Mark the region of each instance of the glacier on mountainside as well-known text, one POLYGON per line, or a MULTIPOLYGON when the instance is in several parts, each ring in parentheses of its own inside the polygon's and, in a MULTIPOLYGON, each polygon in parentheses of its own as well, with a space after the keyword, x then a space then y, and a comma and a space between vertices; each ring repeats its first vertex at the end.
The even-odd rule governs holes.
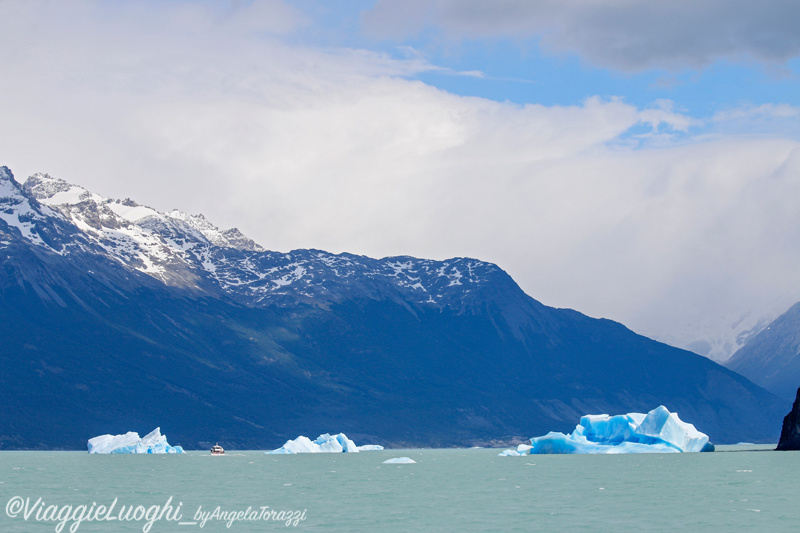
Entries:
POLYGON ((93 454, 169 454, 184 453, 183 447, 169 445, 165 435, 160 434, 160 428, 158 427, 141 439, 136 431, 118 435, 101 435, 88 440, 88 453, 93 454))
POLYGON ((676 413, 671 413, 662 405, 645 414, 639 413, 611 416, 606 414, 598 415, 586 415, 582 417, 580 423, 570 435, 557 432, 551 432, 544 436, 531 439, 531 445, 520 445, 516 451, 509 450, 500 454, 507 456, 538 454, 609 454, 632 453, 671 453, 713 451, 714 447, 710 443, 707 435, 697 430, 692 424, 681 421, 676 413))
POLYGON ((300 436, 293 440, 288 440, 281 448, 266 452, 266 454, 287 454, 310 453, 328 453, 359 452, 359 449, 352 440, 348 439, 346 435, 342 433, 332 436, 328 433, 320 435, 314 442, 304 436, 300 436))

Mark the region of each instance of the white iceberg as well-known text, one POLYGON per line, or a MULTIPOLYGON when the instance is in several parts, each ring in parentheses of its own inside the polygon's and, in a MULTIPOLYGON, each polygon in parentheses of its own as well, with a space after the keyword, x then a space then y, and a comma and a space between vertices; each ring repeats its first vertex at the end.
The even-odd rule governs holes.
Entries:
POLYGON ((169 445, 165 436, 160 433, 160 428, 158 427, 141 439, 136 431, 120 435, 101 435, 88 440, 88 452, 95 454, 165 454, 185 453, 182 447, 169 445))
POLYGON ((384 447, 380 445, 360 445, 362 446, 358 446, 358 450, 361 451, 380 451, 384 450, 384 447))
POLYGON ((532 446, 520 445, 515 453, 502 453, 506 455, 549 454, 608 454, 631 453, 671 453, 713 451, 714 447, 710 443, 707 435, 699 431, 691 424, 681 421, 676 413, 671 413, 662 405, 645 414, 635 413, 613 416, 605 415, 587 415, 582 417, 580 423, 570 435, 556 432, 551 432, 544 436, 531 439, 532 446))
POLYGON ((359 452, 358 448, 353 441, 347 438, 345 434, 341 433, 333 436, 327 433, 319 436, 314 442, 304 436, 300 436, 293 440, 289 440, 280 448, 272 451, 264 452, 268 454, 287 454, 310 453, 328 453, 359 452))
POLYGON ((389 459, 383 462, 383 464, 416 464, 416 461, 413 460, 407 457, 397 457, 399 458, 395 458, 389 459))

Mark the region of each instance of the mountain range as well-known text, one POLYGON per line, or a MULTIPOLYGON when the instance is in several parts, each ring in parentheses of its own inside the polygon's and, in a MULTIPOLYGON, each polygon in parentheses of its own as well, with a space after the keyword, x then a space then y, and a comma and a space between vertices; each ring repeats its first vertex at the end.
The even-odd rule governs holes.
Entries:
POLYGON ((301 434, 313 437, 324 432, 344 432, 358 442, 402 446, 461 446, 507 444, 551 431, 571 431, 582 414, 644 412, 663 404, 718 442, 775 442, 780 434, 781 421, 791 404, 704 357, 645 338, 610 320, 590 318, 574 310, 549 308, 529 296, 497 265, 466 257, 437 261, 402 256, 378 259, 316 250, 268 251, 235 229, 222 231, 200 215, 158 211, 129 200, 111 200, 42 173, 18 183, 8 168, 0 167, 0 396, 0 449, 85 449, 87 439, 104 433, 143 432, 160 425, 172 444, 201 449, 217 442, 231 448, 272 449, 301 434))

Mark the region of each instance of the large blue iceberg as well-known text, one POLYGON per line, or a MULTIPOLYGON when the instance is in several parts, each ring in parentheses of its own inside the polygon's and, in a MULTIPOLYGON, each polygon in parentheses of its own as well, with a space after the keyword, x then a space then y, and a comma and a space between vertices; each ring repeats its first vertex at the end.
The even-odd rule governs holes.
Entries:
POLYGON ((94 454, 166 454, 185 453, 181 446, 170 446, 167 441, 165 436, 160 433, 160 428, 157 428, 142 438, 135 432, 130 432, 120 435, 112 435, 108 434, 95 437, 88 440, 88 452, 94 454))
POLYGON ((544 436, 531 439, 532 445, 520 445, 514 454, 512 449, 499 455, 558 454, 608 454, 631 453, 669 453, 713 451, 714 447, 710 443, 707 435, 699 431, 691 424, 681 421, 676 413, 671 413, 662 405, 645 414, 639 413, 612 416, 606 415, 585 415, 572 433, 568 435, 556 432, 551 432, 544 436))
POLYGON ((304 436, 300 436, 293 440, 289 440, 280 448, 272 451, 264 452, 268 454, 286 454, 309 453, 328 453, 359 452, 358 448, 352 440, 348 439, 346 435, 342 433, 332 436, 328 433, 319 436, 314 442, 304 436))

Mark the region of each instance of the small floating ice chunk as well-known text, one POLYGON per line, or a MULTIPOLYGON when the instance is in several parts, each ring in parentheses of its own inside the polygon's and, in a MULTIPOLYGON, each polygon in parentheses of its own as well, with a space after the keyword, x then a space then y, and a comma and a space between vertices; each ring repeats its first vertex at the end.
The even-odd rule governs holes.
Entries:
POLYGON ((101 435, 88 440, 88 452, 94 454, 166 454, 185 453, 181 446, 169 446, 165 436, 160 433, 160 428, 158 427, 141 439, 136 431, 118 435, 101 435))
POLYGON ((347 438, 345 434, 341 433, 334 436, 326 433, 319 436, 315 441, 311 441, 308 437, 300 436, 293 440, 289 440, 280 448, 272 451, 264 452, 268 454, 287 454, 310 453, 327 453, 358 452, 359 450, 353 441, 347 438))
POLYGON ((531 445, 520 444, 515 451, 510 449, 500 453, 498 456, 521 456, 528 455, 532 447, 531 445))
POLYGON ((360 445, 362 446, 358 446, 358 450, 361 451, 379 451, 384 450, 384 447, 380 445, 360 445))
POLYGON ((512 449, 507 449, 497 455, 499 456, 524 456, 525 454, 512 449))
POLYGON ((416 464, 416 461, 413 460, 407 457, 397 457, 399 458, 395 458, 389 459, 383 462, 383 464, 416 464))

